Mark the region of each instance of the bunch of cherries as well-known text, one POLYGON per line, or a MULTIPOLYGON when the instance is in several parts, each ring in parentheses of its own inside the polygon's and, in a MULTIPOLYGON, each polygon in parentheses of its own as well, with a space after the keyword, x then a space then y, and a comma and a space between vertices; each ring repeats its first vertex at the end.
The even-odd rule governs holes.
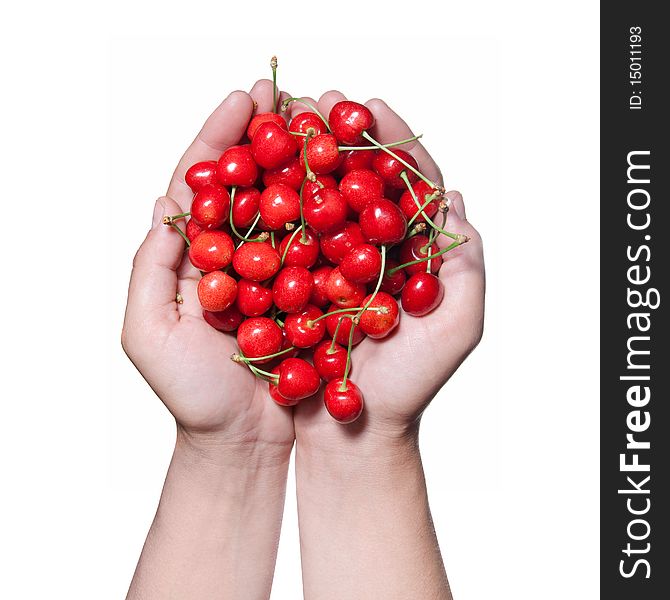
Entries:
MULTIPOLYGON (((360 389, 349 379, 352 348, 367 336, 376 339, 387 337, 400 322, 399 300, 404 312, 418 318, 429 313, 440 303, 445 292, 437 274, 445 253, 468 240, 467 236, 444 231, 448 207, 443 188, 424 176, 410 153, 394 148, 421 136, 381 145, 368 133, 375 121, 369 108, 352 100, 335 103, 327 119, 305 100, 290 97, 278 106, 275 83, 274 111, 252 116, 242 143, 225 150, 217 161, 202 161, 188 168, 184 179, 194 193, 190 212, 164 218, 164 223, 176 229, 186 241, 190 261, 203 274, 196 289, 206 322, 222 332, 236 332, 239 351, 231 357, 269 384, 269 395, 278 404, 289 407, 316 393, 325 380, 324 406, 335 420, 347 424, 360 417, 364 401, 360 389), (312 108, 288 121, 281 114, 291 102, 300 102, 312 108), (446 235, 453 241, 441 251, 435 241, 438 235, 446 235), (297 356, 311 349, 311 362, 297 356), (184 232, 176 223, 188 217, 184 232), (432 219, 441 213, 441 227, 432 219)), ((270 63, 276 83, 276 58, 270 63)))

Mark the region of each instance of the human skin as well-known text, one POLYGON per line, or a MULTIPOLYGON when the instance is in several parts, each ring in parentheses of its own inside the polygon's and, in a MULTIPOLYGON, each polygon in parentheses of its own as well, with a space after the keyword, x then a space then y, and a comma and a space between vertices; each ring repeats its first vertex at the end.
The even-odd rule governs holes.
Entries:
MULTIPOLYGON (((449 252, 439 275, 446 287, 444 302, 423 319, 402 315, 400 325, 388 340, 365 340, 353 350, 354 380, 364 392, 366 405, 362 418, 347 427, 332 421, 319 398, 306 400, 294 409, 276 406, 269 398, 266 384, 228 358, 236 350, 234 337, 217 332, 204 321, 195 291, 200 276, 184 256, 184 243, 177 233, 160 223, 163 216, 189 210, 192 193, 182 179, 190 164, 217 158, 225 148, 239 141, 253 112, 269 111, 272 103, 272 83, 262 79, 249 93, 233 92, 209 118, 177 167, 165 197, 157 201, 152 228, 134 260, 122 340, 125 352, 177 420, 177 442, 158 509, 130 587, 128 598, 268 598, 271 586, 283 507, 288 460, 295 439, 297 443, 296 466, 302 562, 305 598, 451 598, 430 515, 418 446, 420 416, 427 404, 480 339, 483 319, 484 276, 481 239, 466 219, 461 195, 452 192, 447 229, 470 236, 470 242, 449 252)), ((378 121, 371 134, 383 142, 410 137, 408 126, 379 99, 367 103, 378 121)), ((419 143, 406 145, 428 177, 441 183, 439 169, 419 143)), ((328 91, 318 102, 322 115, 343 95, 328 91)), ((293 115, 308 109, 294 102, 290 110, 293 115)))

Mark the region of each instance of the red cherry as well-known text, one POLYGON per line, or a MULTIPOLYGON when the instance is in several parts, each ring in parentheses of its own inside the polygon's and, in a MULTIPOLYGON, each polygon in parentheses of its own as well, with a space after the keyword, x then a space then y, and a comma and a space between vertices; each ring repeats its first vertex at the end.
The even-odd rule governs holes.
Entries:
MULTIPOLYGON (((310 128, 314 129, 316 135, 327 133, 328 130, 323 120, 319 116, 312 112, 304 112, 295 116, 291 121, 288 129, 291 132, 306 134, 310 128)), ((301 136, 296 136, 296 140, 299 145, 304 142, 304 138, 301 136)))
POLYGON ((403 240, 407 232, 407 221, 404 215, 397 205, 389 200, 382 198, 369 203, 364 210, 360 213, 359 222, 363 236, 369 242, 373 244, 394 244, 403 240))
POLYGON ((295 190, 299 190, 305 178, 306 173, 304 167, 297 157, 285 164, 275 168, 264 171, 262 178, 263 184, 267 187, 277 183, 282 183, 295 190))
POLYGON ((225 186, 252 186, 258 178, 258 168, 252 156, 249 145, 240 145, 230 147, 223 152, 218 161, 217 172, 217 176, 220 183, 225 186))
MULTIPOLYGON (((401 196, 399 200, 399 206, 408 220, 412 219, 419 210, 418 206, 409 190, 406 190, 401 196)), ((411 186, 421 207, 426 201, 435 191, 434 189, 423 181, 419 180, 411 186)), ((428 217, 432 219, 438 211, 440 201, 436 198, 427 205, 423 211, 428 217)), ((421 213, 415 218, 415 222, 425 222, 425 219, 421 213)))
POLYGON ((284 261, 284 266, 299 266, 307 268, 311 268, 316 263, 319 253, 319 242, 317 237, 311 229, 307 228, 305 232, 305 237, 307 239, 303 242, 301 233, 297 233, 293 238, 287 252, 285 252, 291 238, 291 234, 286 235, 282 240, 279 246, 279 252, 281 256, 285 256, 284 261))
POLYGON ((377 280, 379 276, 382 264, 380 251, 373 245, 364 243, 357 246, 348 253, 342 260, 339 267, 341 273, 349 282, 362 284, 377 280))
POLYGON ((278 391, 282 397, 292 400, 300 400, 311 396, 317 392, 320 386, 321 381, 318 373, 314 367, 305 360, 297 358, 289 358, 282 361, 278 367, 279 380, 277 386, 278 391))
POLYGON ((340 192, 336 189, 324 188, 319 191, 310 198, 303 201, 303 212, 305 220, 310 227, 318 233, 324 233, 338 229, 345 225, 348 209, 347 204, 340 192))
POLYGON ((284 184, 279 183, 269 186, 263 191, 261 195, 259 208, 262 220, 272 229, 278 229, 282 227, 287 223, 300 218, 300 198, 296 191, 284 184))
POLYGON ((217 183, 216 173, 217 161, 203 161, 195 164, 190 167, 185 174, 184 178, 187 185, 191 188, 194 193, 197 193, 204 185, 217 183))
MULTIPOLYGON (((429 255, 425 247, 430 240, 427 236, 419 234, 408 239, 401 245, 399 255, 399 260, 401 264, 425 258, 429 255)), ((405 267, 406 275, 410 276, 416 273, 427 271, 427 261, 405 267)), ((442 261, 442 255, 430 260, 432 273, 437 273, 441 267, 442 261)), ((431 246, 431 256, 440 251, 438 245, 434 242, 431 246)))
POLYGON ((346 145, 360 145, 363 141, 362 133, 372 127, 375 121, 374 117, 369 109, 365 106, 359 103, 351 101, 340 101, 333 106, 329 114, 328 120, 331 130, 339 142, 346 145))
MULTIPOLYGON (((277 384, 278 380, 268 381, 269 390, 269 394, 272 400, 276 403, 281 406, 293 406, 297 404, 300 400, 294 400, 288 399, 282 396, 278 389, 277 384)), ((275 366, 271 372, 274 374, 279 375, 279 366, 275 366)))
POLYGON ((380 287, 380 290, 392 295, 398 294, 403 288, 407 279, 404 269, 397 271, 391 275, 388 274, 390 270, 400 265, 399 261, 388 258, 387 257, 385 271, 386 271, 380 287))
POLYGON ((247 129, 247 136, 249 140, 253 140, 255 134, 259 127, 264 123, 271 122, 279 126, 280 128, 287 129, 286 123, 284 119, 281 115, 271 112, 267 112, 265 113, 261 113, 256 115, 251 119, 247 129))
POLYGON ((444 295, 444 288, 441 282, 435 275, 425 272, 421 272, 413 275, 409 278, 401 294, 401 301, 403 310, 407 313, 414 316, 424 316, 430 312, 439 305, 444 295))
MULTIPOLYGON (((380 176, 388 186, 398 189, 407 189, 405 182, 400 178, 400 174, 405 170, 411 184, 419 178, 403 164, 394 157, 384 151, 378 150, 373 158, 372 167, 380 176)), ((410 154, 402 150, 392 149, 395 154, 416 169, 418 169, 418 164, 415 158, 410 154)))
POLYGON ((292 266, 290 267, 285 267, 278 272, 273 284, 272 291, 274 303, 281 311, 289 312, 300 312, 305 308, 309 301, 313 287, 313 278, 311 273, 304 267, 292 266))
POLYGON ((204 229, 214 229, 219 227, 228 219, 230 204, 230 196, 227 190, 219 185, 208 184, 201 187, 193 199, 191 209, 191 217, 204 229))
POLYGON ((185 233, 190 241, 191 242, 201 233, 206 230, 199 225, 197 223, 194 219, 189 219, 186 225, 186 229, 185 233))
POLYGON ((362 300, 366 294, 366 289, 364 285, 350 282, 342 275, 340 269, 336 267, 330 274, 326 286, 327 293, 329 300, 341 308, 350 308, 360 306, 362 300))
POLYGON ((252 281, 245 279, 241 279, 238 283, 238 288, 236 302, 236 306, 243 315, 250 317, 254 317, 262 315, 271 308, 273 301, 272 290, 262 286, 257 282, 252 281))
POLYGON ((341 159, 341 163, 336 172, 341 177, 354 170, 361 169, 372 169, 372 161, 374 157, 374 152, 369 150, 348 150, 340 153, 341 159))
POLYGON ((334 268, 327 266, 323 266, 312 271, 314 282, 314 287, 310 299, 310 303, 321 308, 322 308, 329 304, 329 301, 326 290, 328 277, 334 268))
POLYGON ((327 234, 323 234, 320 238, 320 246, 322 254, 331 262, 335 264, 339 264, 345 255, 352 249, 365 241, 360 227, 358 223, 348 220, 342 228, 327 234))
MULTIPOLYGON (((348 315, 354 315, 359 311, 353 311, 349 313, 332 314, 325 319, 326 323, 326 328, 329 335, 336 340, 336 342, 344 346, 348 346, 349 336, 353 326, 354 332, 352 340, 352 345, 356 345, 362 341, 367 335, 361 330, 359 325, 354 326, 353 321, 348 315), (336 329, 341 318, 342 322, 338 330, 336 329), (334 334, 337 330, 337 335, 334 334)), ((336 305, 331 305, 326 312, 331 312, 340 308, 336 305)))
POLYGON ((324 188, 335 189, 339 188, 336 180, 333 176, 326 174, 321 174, 316 177, 316 182, 308 181, 310 180, 305 181, 302 191, 302 197, 304 202, 313 197, 324 188))
MULTIPOLYGON (((397 301, 391 295, 380 291, 376 295, 372 301, 369 308, 381 308, 383 311, 365 310, 360 318, 360 327, 368 336, 374 339, 379 339, 388 336, 391 332, 399 323, 399 310, 397 301)), ((363 306, 367 304, 373 294, 369 294, 363 301, 363 306)))
POLYGON ((340 191, 351 208, 357 212, 361 212, 371 200, 382 199, 384 191, 384 184, 381 178, 373 171, 365 169, 360 169, 351 171, 344 176, 340 182, 339 187, 340 191))
POLYGON ((232 212, 233 225, 237 228, 242 228, 250 226, 258 213, 261 193, 254 187, 241 187, 236 190, 233 203, 232 212))
POLYGON ((346 367, 347 355, 347 349, 335 342, 333 353, 329 353, 331 347, 332 341, 328 339, 320 343, 314 350, 313 359, 314 366, 322 379, 327 382, 337 378, 342 378, 346 367))
POLYGON ((198 283, 197 290, 197 294, 202 308, 208 311, 215 312, 225 311, 234 301, 237 293, 237 283, 232 277, 221 271, 214 271, 204 275, 198 283))
MULTIPOLYGON (((287 334, 285 326, 282 329, 282 342, 281 351, 287 350, 293 346, 287 334)), ((295 347, 292 351, 282 355, 272 360, 278 360, 280 361, 286 358, 294 358, 299 355, 300 349, 295 347)))
POLYGON ((262 281, 270 278, 279 270, 281 262, 281 258, 278 252, 270 244, 255 242, 248 242, 237 248, 233 256, 233 267, 238 274, 242 277, 254 281, 262 281))
MULTIPOLYGON (((239 348, 245 357, 250 358, 255 358, 277 353, 281 349, 283 337, 281 328, 272 319, 265 317, 254 317, 246 320, 238 327, 237 334, 237 340, 239 348)), ((267 359, 260 361, 254 361, 254 364, 262 364, 270 361, 272 359, 267 359)))
POLYGON ((294 157, 297 151, 297 147, 292 135, 285 129, 273 122, 265 122, 260 125, 254 134, 251 145, 251 151, 254 161, 259 165, 267 169, 272 169, 287 163, 290 159, 294 157))
POLYGON ((323 314, 321 310, 312 304, 308 304, 301 312, 289 313, 284 320, 284 330, 288 339, 292 345, 298 348, 309 348, 315 345, 324 337, 326 330, 325 318, 310 325, 310 322, 315 320, 323 314))
POLYGON ((189 249, 189 258, 192 264, 199 270, 209 272, 218 270, 223 268, 230 264, 235 248, 232 239, 226 232, 219 230, 212 230, 210 231, 204 231, 193 240, 189 249))
MULTIPOLYGON (((317 174, 325 174, 334 171, 339 165, 341 159, 338 148, 338 143, 334 135, 330 134, 320 134, 310 139, 307 143, 307 160, 310 170, 317 174)), ((304 151, 301 151, 300 156, 301 163, 304 165, 304 151)))
POLYGON ((346 424, 353 422, 359 417, 363 410, 364 403, 363 396, 359 388, 348 379, 346 383, 346 391, 341 391, 340 389, 343 382, 343 378, 337 378, 330 381, 326 386, 324 393, 324 403, 329 414, 339 423, 346 424))
POLYGON ((218 330, 225 332, 231 332, 237 329, 244 319, 244 315, 240 312, 234 304, 233 304, 223 311, 211 312, 203 309, 203 317, 206 322, 218 330))

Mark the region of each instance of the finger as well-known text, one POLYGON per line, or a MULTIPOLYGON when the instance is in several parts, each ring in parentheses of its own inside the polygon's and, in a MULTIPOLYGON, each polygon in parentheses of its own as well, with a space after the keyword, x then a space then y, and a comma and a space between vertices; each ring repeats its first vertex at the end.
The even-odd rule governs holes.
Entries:
POLYGON ((283 91, 280 93, 279 106, 279 114, 283 116, 288 126, 290 119, 290 110, 282 111, 281 108, 284 101, 293 96, 288 92, 283 91))
POLYGON ((273 85, 271 80, 265 79, 261 79, 256 82, 249 93, 255 104, 254 114, 258 114, 268 112, 272 112, 273 108, 273 85))
POLYGON ((189 209, 193 194, 184 181, 184 176, 189 167, 198 162, 206 160, 217 160, 222 152, 228 147, 237 143, 242 138, 253 110, 253 101, 250 95, 241 91, 236 91, 231 93, 209 117, 200 131, 181 159, 174 173, 167 191, 167 195, 178 203, 181 212, 189 209))
POLYGON ((445 197, 452 208, 461 219, 467 220, 466 212, 464 203, 462 195, 458 190, 452 190, 445 193, 445 197))
MULTIPOLYGON (((379 99, 372 99, 365 103, 375 118, 375 124, 370 133, 379 143, 386 143, 406 139, 415 135, 405 121, 398 115, 383 101, 379 99)), ((398 147, 413 155, 419 165, 419 170, 432 181, 440 185, 443 181, 440 169, 420 142, 414 141, 398 147)))
POLYGON ((172 324, 178 320, 176 297, 177 287, 177 277, 176 270, 182 260, 185 244, 183 239, 172 227, 162 224, 163 216, 178 213, 179 207, 171 198, 163 197, 156 202, 152 227, 135 256, 130 281, 124 328, 131 331, 135 329, 172 324))
POLYGON ((199 270, 192 265, 189 259, 188 255, 184 255, 183 259, 177 270, 177 290, 180 297, 180 301, 177 306, 180 318, 186 316, 202 319, 202 309, 197 294, 197 289, 198 283, 202 276, 199 270))
POLYGON ((323 94, 319 99, 317 107, 320 112, 326 120, 329 120, 330 111, 335 104, 346 99, 346 97, 340 92, 336 90, 332 90, 323 94))
MULTIPOLYGON (((298 101, 293 101, 290 106, 290 117, 293 118, 299 114, 306 112, 314 112, 310 106, 298 101)), ((317 101, 310 97, 304 96, 304 100, 313 106, 317 106, 317 101)))

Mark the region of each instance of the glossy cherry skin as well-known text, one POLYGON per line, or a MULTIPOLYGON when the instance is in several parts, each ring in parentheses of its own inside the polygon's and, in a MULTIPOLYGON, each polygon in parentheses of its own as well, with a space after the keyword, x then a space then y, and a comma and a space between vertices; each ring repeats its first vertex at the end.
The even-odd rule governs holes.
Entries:
MULTIPOLYGON (((298 404, 299 400, 288 399, 282 396, 279 391, 277 385, 278 379, 268 382, 269 395, 274 402, 279 405, 287 407, 292 406, 298 404)), ((271 372, 276 375, 279 375, 279 367, 278 365, 271 370, 271 372)))
POLYGON ((191 243, 200 233, 206 230, 198 224, 194 219, 189 219, 186 225, 185 233, 191 243))
POLYGON ((301 266, 309 269, 316 263, 319 253, 319 240, 312 230, 306 227, 305 236, 305 241, 303 242, 301 233, 297 233, 293 239, 291 234, 286 235, 281 241, 279 245, 279 252, 281 256, 285 256, 284 261, 284 266, 301 266), (286 250, 290 241, 290 247, 286 250))
POLYGON ((372 169, 372 161, 374 157, 374 152, 369 150, 348 150, 340 152, 341 158, 341 162, 336 172, 338 176, 342 177, 353 170, 362 169, 372 169))
POLYGON ((305 178, 306 173, 304 167, 297 157, 285 164, 275 168, 265 170, 262 176, 263 184, 267 187, 277 183, 282 183, 297 191, 299 190, 305 178))
POLYGON ((369 242, 376 245, 387 244, 394 244, 403 240, 407 232, 407 221, 404 215, 397 205, 389 200, 383 198, 378 200, 374 200, 368 204, 364 210, 360 213, 359 224, 364 238, 369 242))
POLYGON ((204 275, 198 283, 197 290, 197 294, 201 305, 203 309, 213 312, 225 311, 235 301, 237 290, 237 283, 232 277, 221 271, 214 271, 204 275))
POLYGON ((322 309, 330 303, 327 294, 327 281, 333 268, 329 266, 322 266, 312 271, 314 281, 314 285, 310 299, 310 303, 322 309))
POLYGON ((346 383, 346 390, 341 392, 342 378, 337 378, 332 380, 326 385, 324 393, 324 403, 329 414, 339 423, 346 424, 353 422, 360 416, 363 410, 364 404, 363 396, 359 388, 348 379, 346 383))
POLYGON ((323 188, 311 197, 303 202, 303 212, 306 223, 317 233, 325 233, 339 229, 345 225, 348 210, 348 206, 341 193, 337 189, 323 188))
POLYGON ((273 297, 272 290, 262 286, 257 282, 245 279, 241 279, 238 283, 238 288, 236 302, 236 306, 243 315, 250 317, 254 317, 262 315, 271 308, 273 301, 273 297))
POLYGON ((194 267, 202 271, 209 272, 218 270, 223 268, 230 264, 235 250, 234 244, 231 238, 226 232, 219 230, 213 230, 209 231, 204 231, 193 240, 189 249, 189 258, 194 267))
MULTIPOLYGON (((239 348, 245 357, 250 358, 255 358, 265 356, 279 352, 281 348, 283 339, 282 330, 272 319, 265 317, 254 317, 246 320, 238 327, 237 334, 237 340, 239 348)), ((260 361, 254 361, 254 364, 262 364, 270 361, 272 359, 267 359, 260 361)))
MULTIPOLYGON (((368 336, 374 339, 380 339, 389 335, 394 328, 398 325, 400 317, 398 303, 391 295, 380 291, 375 296, 371 303, 369 308, 381 308, 382 311, 367 310, 360 316, 360 327, 368 336)), ((373 294, 370 294, 362 301, 365 306, 373 294)))
POLYGON ((313 289, 313 278, 311 273, 304 267, 293 266, 291 267, 285 267, 279 271, 273 283, 272 290, 274 304, 282 311, 287 312, 300 312, 307 306, 313 289))
POLYGON ((230 196, 228 191, 219 185, 212 184, 208 184, 203 186, 196 194, 193 199, 191 207, 191 218, 197 222, 203 229, 214 229, 219 227, 228 219, 230 206, 230 196))
POLYGON ((225 332, 231 332, 236 330, 245 318, 243 314, 238 309, 235 304, 233 304, 223 311, 211 312, 203 309, 203 317, 206 322, 217 330, 225 332))
POLYGON ((314 350, 313 357, 313 364, 320 376, 324 381, 328 382, 336 378, 342 378, 346 367, 347 351, 344 347, 336 343, 334 345, 333 354, 329 353, 331 347, 332 341, 328 339, 319 344, 314 350))
POLYGON ((364 285, 350 282, 343 276, 339 268, 336 267, 330 274, 326 286, 327 293, 329 300, 340 308, 349 308, 361 306, 361 302, 366 294, 366 289, 364 285))
POLYGON ((441 281, 435 275, 424 272, 413 274, 408 280, 402 291, 401 298, 402 307, 405 312, 411 315, 420 317, 426 315, 439 305, 444 295, 444 288, 441 281))
MULTIPOLYGON (((408 220, 412 219, 419 210, 418 206, 409 190, 406 190, 401 196, 399 200, 399 206, 408 220)), ((423 206, 426 201, 436 190, 423 181, 419 180, 411 186, 418 200, 419 206, 423 206)), ((431 219, 438 213, 439 201, 437 198, 432 201, 422 210, 431 219)), ((419 213, 414 222, 425 222, 424 214, 419 213)))
MULTIPOLYGON (((361 329, 359 325, 353 325, 353 320, 348 315, 353 316, 359 311, 353 311, 350 313, 339 313, 330 315, 325 319, 327 332, 338 343, 344 346, 348 346, 350 332, 353 326, 354 329, 352 345, 357 345, 367 336, 361 329), (338 331, 337 329, 339 320, 343 320, 338 331), (336 329, 338 334, 335 335, 336 329)), ((337 305, 331 305, 326 312, 332 312, 339 309, 337 305)))
POLYGON ((296 220, 300 218, 300 197, 296 191, 284 184, 279 183, 267 187, 261 194, 259 209, 262 218, 266 225, 272 229, 278 229, 284 226, 288 222, 296 220))
MULTIPOLYGON (((330 134, 320 134, 310 139, 307 143, 307 160, 310 170, 317 174, 326 174, 335 170, 339 165, 341 159, 338 148, 338 143, 334 135, 330 134)), ((304 165, 304 150, 300 151, 300 160, 304 165)))
POLYGON ((382 264, 380 251, 373 245, 364 243, 357 246, 348 253, 342 260, 339 266, 341 274, 349 281, 353 283, 364 284, 377 280, 379 276, 382 264))
POLYGON ((233 225, 237 228, 249 227, 254 220, 258 212, 260 201, 260 191, 254 187, 241 187, 236 190, 233 201, 232 212, 233 225))
MULTIPOLYGON (((427 236, 419 234, 412 237, 407 240, 401 245, 399 255, 399 260, 401 264, 428 257, 428 251, 423 248, 428 244, 429 240, 427 236)), ((408 276, 421 272, 425 272, 428 267, 427 261, 405 267, 404 270, 408 276)), ((430 260, 432 273, 437 273, 441 267, 442 261, 442 255, 430 260)), ((439 247, 434 241, 431 247, 431 256, 439 252, 439 247)))
MULTIPOLYGON (((386 185, 398 189, 407 189, 405 182, 400 178, 400 174, 405 170, 411 184, 417 181, 418 177, 403 164, 394 157, 383 151, 380 150, 375 152, 372 163, 373 169, 384 181, 386 185)), ((418 164, 415 158, 410 154, 402 150, 392 149, 395 154, 416 169, 418 169, 418 164)))
POLYGON ((339 184, 339 189, 342 194, 349 205, 355 212, 359 213, 373 200, 382 199, 384 191, 384 184, 382 179, 374 171, 365 169, 352 170, 344 176, 339 184))
POLYGON ((321 380, 318 373, 314 367, 305 360, 297 358, 289 358, 282 361, 278 366, 279 380, 277 386, 278 391, 282 397, 292 400, 298 401, 313 395, 317 392, 320 386, 321 380))
POLYGON ((389 275, 389 271, 395 267, 399 266, 399 262, 393 259, 387 258, 385 269, 385 274, 380 287, 380 290, 392 295, 398 294, 403 288, 407 278, 404 269, 397 271, 391 275, 389 275))
POLYGON ((256 115, 251 119, 246 132, 250 141, 253 140, 255 134, 259 127, 264 123, 271 122, 284 129, 287 129, 286 123, 282 115, 271 112, 264 113, 261 113, 256 115))
POLYGON ((329 114, 328 120, 331 130, 339 142, 346 145, 359 145, 363 143, 364 139, 361 134, 372 127, 375 121, 371 111, 365 106, 356 102, 346 100, 337 103, 333 106, 329 114))
POLYGON ((186 183, 195 194, 205 185, 218 183, 216 175, 217 163, 216 161, 202 161, 191 166, 187 171, 184 177, 186 183))
POLYGON ((262 281, 270 278, 279 270, 281 262, 281 258, 277 250, 270 245, 265 243, 253 242, 248 242, 237 248, 234 254, 232 262, 234 270, 242 277, 254 281, 262 281))
POLYGON ((333 176, 326 174, 317 175, 316 182, 306 181, 302 189, 302 197, 304 202, 313 197, 324 188, 334 189, 338 189, 338 184, 336 180, 333 176))
POLYGON ((245 187, 252 186, 256 181, 258 177, 258 168, 252 156, 249 145, 240 145, 230 147, 223 152, 218 161, 217 170, 217 177, 222 186, 241 186, 245 187))
MULTIPOLYGON (((324 122, 316 113, 310 112, 303 112, 295 116, 291 121, 288 130, 291 132, 306 134, 311 127, 314 131, 314 135, 324 134, 328 132, 328 128, 324 122)), ((298 144, 304 143, 304 136, 295 136, 298 144)))
POLYGON ((320 244, 321 252, 327 260, 335 264, 339 264, 346 254, 352 249, 365 241, 360 227, 358 223, 348 220, 342 228, 326 234, 323 234, 320 238, 320 244))
POLYGON ((311 323, 323 314, 321 310, 312 304, 308 304, 301 312, 289 313, 284 320, 284 330, 287 337, 293 346, 300 348, 309 348, 315 345, 323 339, 326 331, 326 326, 325 319, 311 323))
POLYGON ((285 129, 273 122, 264 122, 257 129, 252 140, 251 147, 251 152, 254 160, 257 164, 266 169, 273 169, 287 163, 296 155, 297 147, 292 135, 285 129))

